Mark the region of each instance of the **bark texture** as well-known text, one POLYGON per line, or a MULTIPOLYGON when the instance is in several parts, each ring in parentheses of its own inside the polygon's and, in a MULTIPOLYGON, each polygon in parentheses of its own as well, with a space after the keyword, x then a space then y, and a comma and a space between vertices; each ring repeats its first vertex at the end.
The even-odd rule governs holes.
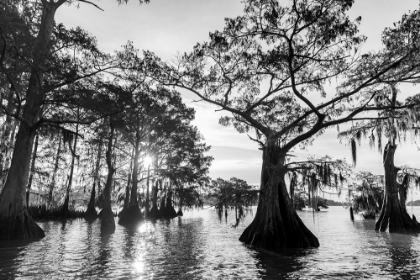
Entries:
POLYGON ((285 174, 284 164, 285 162, 285 154, 273 141, 267 143, 263 150, 263 162, 261 178, 261 191, 259 197, 257 212, 253 221, 245 230, 240 237, 239 241, 258 247, 273 249, 280 248, 295 248, 318 247, 320 242, 304 224, 296 212, 288 193, 284 178, 285 174))
POLYGON ((397 174, 399 170, 394 164, 394 157, 397 146, 391 143, 388 143, 384 151, 384 161, 383 161, 385 173, 385 189, 384 200, 379 218, 375 226, 375 230, 383 232, 388 229, 390 233, 400 233, 404 234, 409 233, 416 233, 420 232, 420 224, 416 221, 415 217, 411 218, 407 212, 405 204, 406 198, 406 187, 407 180, 405 179, 402 184, 397 182, 397 174))

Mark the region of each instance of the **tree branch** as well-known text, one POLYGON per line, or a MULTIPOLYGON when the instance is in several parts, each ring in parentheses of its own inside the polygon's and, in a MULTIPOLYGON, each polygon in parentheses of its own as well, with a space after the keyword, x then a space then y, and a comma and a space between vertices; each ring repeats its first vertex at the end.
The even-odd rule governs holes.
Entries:
POLYGON ((78 120, 57 120, 41 118, 34 126, 39 127, 44 123, 50 124, 54 124, 58 125, 63 124, 84 124, 88 125, 93 123, 97 121, 105 118, 111 116, 115 115, 122 112, 122 110, 115 112, 113 112, 108 114, 102 115, 98 117, 91 120, 84 121, 78 120))
POLYGON ((77 1, 81 2, 93 5, 93 6, 102 11, 104 11, 104 10, 94 3, 86 0, 79 0, 77 1))

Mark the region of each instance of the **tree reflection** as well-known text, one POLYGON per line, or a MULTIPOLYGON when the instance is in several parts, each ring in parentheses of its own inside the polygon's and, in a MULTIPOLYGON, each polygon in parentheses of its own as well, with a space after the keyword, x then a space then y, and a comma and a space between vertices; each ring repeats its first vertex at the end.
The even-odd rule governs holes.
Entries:
POLYGON ((169 278, 174 277, 181 279, 196 277, 203 270, 204 248, 206 245, 206 236, 203 232, 203 222, 202 218, 190 219, 186 222, 181 218, 176 219, 178 220, 173 220, 169 223, 163 224, 161 230, 163 233, 164 247, 160 250, 165 253, 160 256, 165 259, 166 266, 161 267, 161 271, 157 272, 154 276, 164 275, 169 278))
POLYGON ((100 246, 99 255, 97 259, 97 263, 101 266, 100 267, 104 269, 104 271, 107 269, 109 261, 110 261, 111 257, 111 246, 109 246, 111 235, 104 235, 106 236, 101 236, 101 241, 100 246))
POLYGON ((133 248, 135 248, 134 236, 136 233, 136 232, 134 228, 125 228, 124 233, 124 243, 123 247, 124 259, 130 259, 130 261, 133 257, 133 248))
POLYGON ((387 277, 392 275, 394 279, 418 279, 420 274, 417 268, 417 264, 420 260, 418 256, 419 247, 415 241, 417 239, 417 235, 406 235, 386 232, 384 233, 377 233, 373 232, 374 220, 364 220, 354 223, 358 237, 358 240, 364 244, 358 244, 357 256, 366 256, 363 265, 368 266, 372 266, 372 263, 380 269, 377 273, 387 277), (373 236, 377 236, 377 238, 373 238, 373 236))
POLYGON ((273 251, 257 248, 252 248, 258 253, 254 256, 258 261, 256 265, 258 269, 259 274, 264 278, 269 279, 298 279, 301 273, 297 273, 306 267, 305 260, 313 253, 313 249, 298 249, 300 250, 292 249, 285 249, 273 251))
MULTIPOLYGON (((83 252, 84 256, 84 262, 83 264, 87 270, 83 272, 83 277, 86 278, 92 277, 98 274, 98 266, 97 264, 101 262, 100 259, 100 244, 101 240, 98 238, 100 225, 98 220, 89 219, 85 220, 86 226, 86 237, 84 243, 86 244, 85 248, 83 252)), ((101 268, 106 271, 106 268, 101 268)))
POLYGON ((25 254, 24 252, 26 247, 30 242, 26 241, 22 241, 18 240, 19 241, 0 241, 0 279, 13 279, 17 277, 21 276, 20 269, 21 271, 21 265, 25 258, 25 254))
POLYGON ((384 235, 386 240, 386 244, 389 251, 389 255, 391 262, 384 268, 389 274, 394 275, 399 279, 417 279, 420 275, 418 268, 418 254, 413 248, 413 240, 417 236, 413 235, 391 234, 384 235))

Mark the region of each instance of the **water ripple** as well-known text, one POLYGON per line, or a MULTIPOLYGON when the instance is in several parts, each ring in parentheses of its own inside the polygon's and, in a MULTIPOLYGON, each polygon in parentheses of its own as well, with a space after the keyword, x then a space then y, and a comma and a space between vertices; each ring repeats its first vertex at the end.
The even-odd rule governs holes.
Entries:
MULTIPOLYGON (((63 222, 44 222, 39 225, 47 232, 44 239, 34 242, 0 242, 0 279, 27 279, 273 279, 419 279, 420 275, 418 268, 420 248, 419 236, 382 233, 374 232, 374 221, 357 219, 352 224, 346 210, 340 207, 331 207, 330 211, 321 213, 299 212, 304 223, 317 235, 321 244, 320 248, 293 250, 282 250, 274 252, 247 246, 238 241, 240 234, 252 220, 252 216, 247 217, 237 228, 233 228, 234 220, 234 212, 225 220, 219 221, 216 212, 212 209, 186 212, 183 218, 177 218, 171 221, 145 222, 135 229, 127 229, 118 225, 114 234, 106 237, 100 237, 100 221, 90 222, 79 220, 63 222)), ((420 208, 415 208, 419 217, 420 208)))

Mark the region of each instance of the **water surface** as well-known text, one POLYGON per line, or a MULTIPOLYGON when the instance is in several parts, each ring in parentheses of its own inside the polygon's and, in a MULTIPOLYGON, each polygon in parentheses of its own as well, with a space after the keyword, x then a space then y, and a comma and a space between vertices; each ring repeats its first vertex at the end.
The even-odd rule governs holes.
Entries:
MULTIPOLYGON (((254 248, 242 244, 238 239, 243 230, 252 220, 252 213, 236 228, 232 227, 234 220, 234 211, 220 222, 213 208, 196 211, 184 211, 184 217, 166 221, 159 221, 154 224, 147 222, 134 229, 127 229, 118 225, 114 234, 101 238, 99 221, 89 223, 81 219, 64 222, 39 222, 47 236, 42 240, 28 243, 16 242, 0 242, 0 278, 29 279, 195 279, 355 279, 363 278, 374 279, 420 279, 420 273, 418 267, 420 251, 420 236, 380 233, 374 232, 374 221, 356 216, 354 223, 350 220, 348 210, 341 207, 330 207, 329 211, 318 213, 298 212, 302 219, 319 239, 321 246, 313 249, 285 250, 274 252, 254 248)), ((420 207, 414 207, 414 213, 420 218, 420 207)))

